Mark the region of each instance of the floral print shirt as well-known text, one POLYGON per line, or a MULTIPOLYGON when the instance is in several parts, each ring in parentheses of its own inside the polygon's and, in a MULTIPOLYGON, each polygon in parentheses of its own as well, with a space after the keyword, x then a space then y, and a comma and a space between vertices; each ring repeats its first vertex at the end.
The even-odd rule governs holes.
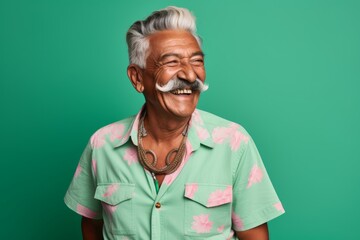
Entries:
POLYGON ((140 112, 135 116, 122 120, 104 127, 94 133, 84 151, 65 197, 66 205, 79 214, 88 218, 103 219, 104 223, 103 235, 105 240, 116 239, 126 240, 145 239, 161 239, 165 240, 180 239, 236 239, 235 231, 243 231, 260 225, 284 213, 284 209, 275 192, 253 140, 242 126, 201 110, 195 110, 191 118, 186 145, 186 153, 180 167, 173 173, 166 176, 157 195, 152 175, 138 163, 137 150, 137 135, 140 112))

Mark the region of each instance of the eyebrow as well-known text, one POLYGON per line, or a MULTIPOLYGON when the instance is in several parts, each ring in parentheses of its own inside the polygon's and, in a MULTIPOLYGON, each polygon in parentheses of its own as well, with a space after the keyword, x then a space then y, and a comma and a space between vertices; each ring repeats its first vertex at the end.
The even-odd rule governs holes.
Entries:
MULTIPOLYGON (((182 55, 175 53, 169 53, 162 55, 160 58, 160 60, 162 60, 168 57, 170 57, 174 56, 180 58, 182 58, 182 55)), ((204 57, 205 55, 202 51, 199 51, 192 53, 190 57, 199 56, 200 56, 204 57)))

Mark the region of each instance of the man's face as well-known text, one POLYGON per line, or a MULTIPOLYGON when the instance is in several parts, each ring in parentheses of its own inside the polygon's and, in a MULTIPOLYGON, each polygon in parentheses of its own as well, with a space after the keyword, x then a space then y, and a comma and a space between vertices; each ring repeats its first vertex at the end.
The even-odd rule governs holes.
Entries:
POLYGON ((161 86, 165 85, 169 80, 177 78, 189 83, 193 83, 197 79, 204 81, 205 79, 204 56, 198 43, 191 33, 186 31, 172 30, 167 30, 152 34, 149 38, 149 48, 148 56, 146 60, 146 67, 143 71, 144 94, 146 99, 148 111, 152 111, 160 117, 164 117, 168 116, 182 118, 190 117, 197 105, 199 97, 199 91, 192 91, 190 94, 189 91, 174 91, 163 93, 156 89, 155 85, 158 84, 161 86))

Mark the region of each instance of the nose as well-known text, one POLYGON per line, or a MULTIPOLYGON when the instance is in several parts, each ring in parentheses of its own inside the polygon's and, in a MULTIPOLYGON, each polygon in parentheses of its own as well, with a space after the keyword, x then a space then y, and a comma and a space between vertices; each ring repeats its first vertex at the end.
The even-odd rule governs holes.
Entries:
POLYGON ((191 83, 196 81, 197 77, 197 75, 193 68, 189 62, 183 62, 181 65, 181 69, 178 71, 177 76, 179 79, 187 81, 191 83))

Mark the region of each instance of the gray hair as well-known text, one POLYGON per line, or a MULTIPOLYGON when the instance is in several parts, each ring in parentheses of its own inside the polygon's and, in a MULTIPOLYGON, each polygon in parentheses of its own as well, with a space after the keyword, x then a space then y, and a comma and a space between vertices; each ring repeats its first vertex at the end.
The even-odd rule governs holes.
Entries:
POLYGON ((135 64, 143 68, 145 67, 146 63, 146 55, 148 51, 149 45, 148 36, 158 31, 174 29, 179 29, 187 31, 191 33, 196 39, 201 47, 201 41, 200 37, 196 33, 196 29, 195 18, 192 14, 188 9, 171 6, 154 12, 144 20, 136 21, 129 29, 126 35, 126 39, 128 47, 129 60, 131 64, 135 64))

